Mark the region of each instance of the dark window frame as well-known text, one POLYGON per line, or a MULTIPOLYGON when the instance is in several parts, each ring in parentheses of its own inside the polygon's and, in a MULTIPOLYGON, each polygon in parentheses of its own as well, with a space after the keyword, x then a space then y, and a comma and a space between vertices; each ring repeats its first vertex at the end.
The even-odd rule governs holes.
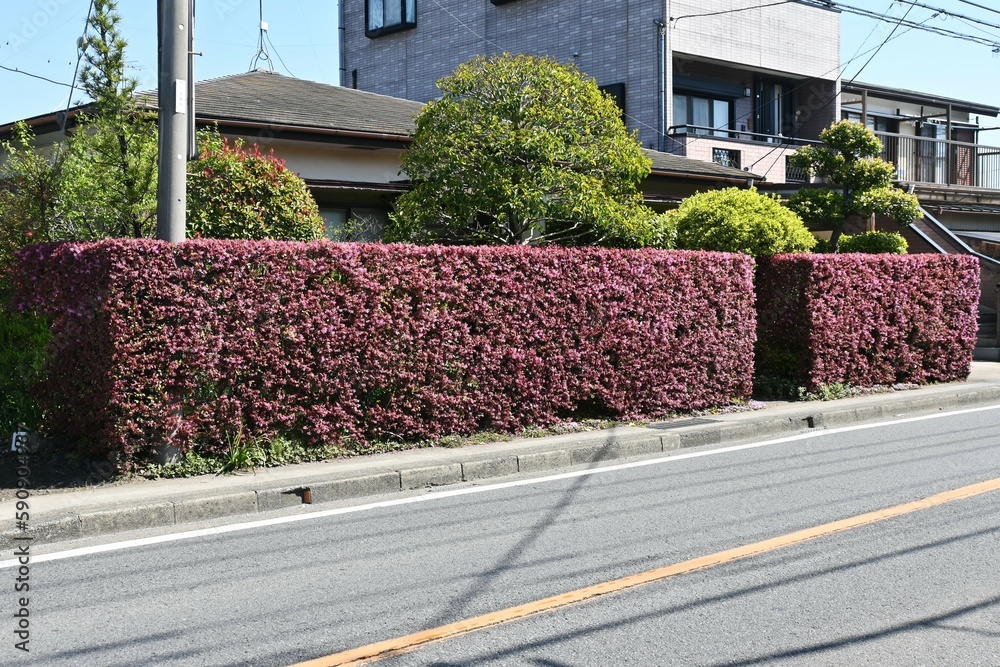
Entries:
POLYGON ((600 90, 612 98, 622 112, 623 118, 626 114, 626 85, 622 82, 607 85, 599 86, 600 90))
POLYGON ((735 123, 735 100, 719 97, 712 97, 701 94, 675 93, 674 100, 680 97, 685 99, 685 123, 679 123, 674 119, 674 126, 697 126, 691 120, 694 114, 694 100, 696 99, 709 102, 709 123, 706 127, 713 128, 710 130, 694 130, 691 134, 699 136, 731 137, 734 132, 733 127, 735 123), (722 127, 716 118, 715 109, 717 103, 723 103, 727 105, 726 127, 722 127))
POLYGON ((365 35, 369 38, 376 38, 381 36, 415 28, 417 24, 417 0, 382 0, 383 6, 383 25, 378 28, 370 28, 371 23, 370 18, 370 8, 372 0, 365 0, 365 35), (400 6, 400 14, 401 18, 400 22, 390 25, 384 25, 385 15, 385 7, 386 3, 398 3, 400 6), (412 17, 407 15, 407 4, 412 1, 412 17))
POLYGON ((742 153, 740 150, 723 147, 714 146, 712 149, 712 162, 724 166, 736 169, 742 169, 742 153))

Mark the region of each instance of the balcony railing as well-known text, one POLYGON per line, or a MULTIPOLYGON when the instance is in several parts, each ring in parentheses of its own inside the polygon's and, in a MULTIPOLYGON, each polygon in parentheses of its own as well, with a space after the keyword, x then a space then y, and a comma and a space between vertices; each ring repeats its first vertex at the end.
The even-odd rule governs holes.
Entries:
POLYGON ((883 145, 882 158, 895 165, 899 181, 963 186, 990 189, 1000 189, 1000 148, 971 143, 882 132, 876 132, 883 145))
POLYGON ((667 134, 668 138, 674 138, 678 140, 703 138, 726 139, 745 141, 751 141, 761 144, 776 144, 794 147, 810 144, 819 144, 819 141, 746 131, 733 130, 693 125, 679 125, 668 128, 667 134))

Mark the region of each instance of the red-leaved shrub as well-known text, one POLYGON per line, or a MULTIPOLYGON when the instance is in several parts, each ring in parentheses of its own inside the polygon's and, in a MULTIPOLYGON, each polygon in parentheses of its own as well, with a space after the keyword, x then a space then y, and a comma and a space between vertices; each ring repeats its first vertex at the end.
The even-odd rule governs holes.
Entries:
POLYGON ((750 395, 755 322, 751 259, 723 253, 507 247, 486 248, 247 241, 190 241, 176 245, 147 240, 110 240, 94 243, 33 246, 20 253, 17 306, 53 317, 51 358, 40 394, 51 435, 88 443, 91 453, 117 452, 128 465, 165 443, 211 449, 242 426, 249 435, 290 434, 312 443, 336 441, 357 445, 371 438, 419 439, 485 428, 511 430, 584 413, 634 418, 724 404, 750 395))
POLYGON ((786 379, 813 392, 823 385, 839 382, 862 386, 907 382, 918 383, 964 379, 970 371, 976 338, 979 291, 979 263, 975 257, 950 255, 880 255, 840 254, 832 255, 779 255, 761 260, 757 273, 758 343, 756 353, 756 376, 786 379))

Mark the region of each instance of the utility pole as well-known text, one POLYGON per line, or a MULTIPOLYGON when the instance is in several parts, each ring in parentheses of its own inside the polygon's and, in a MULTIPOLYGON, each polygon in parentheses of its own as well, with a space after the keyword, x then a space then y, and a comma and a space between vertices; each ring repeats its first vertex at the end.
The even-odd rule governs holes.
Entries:
POLYGON ((189 103, 189 83, 191 76, 189 64, 193 26, 190 21, 193 15, 190 4, 193 0, 158 0, 158 29, 159 49, 158 88, 159 124, 157 214, 157 239, 180 243, 186 238, 186 171, 189 152, 189 118, 193 118, 194 110, 189 103))

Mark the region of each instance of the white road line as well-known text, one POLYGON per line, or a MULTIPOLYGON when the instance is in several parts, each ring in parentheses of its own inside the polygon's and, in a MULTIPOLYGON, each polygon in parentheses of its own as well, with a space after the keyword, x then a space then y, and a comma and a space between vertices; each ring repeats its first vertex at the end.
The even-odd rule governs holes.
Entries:
MULTIPOLYGON (((47 562, 138 547, 222 534, 258 528, 349 514, 377 509, 439 500, 455 497, 599 474, 724 454, 848 432, 878 428, 999 409, 1000 405, 994 405, 874 423, 813 431, 777 439, 682 454, 678 454, 614 465, 488 485, 470 487, 354 506, 254 521, 80 548, 30 557, 32 563, 47 562)), ((0 569, 16 567, 21 563, 16 559, 0 561, 0 569)))

